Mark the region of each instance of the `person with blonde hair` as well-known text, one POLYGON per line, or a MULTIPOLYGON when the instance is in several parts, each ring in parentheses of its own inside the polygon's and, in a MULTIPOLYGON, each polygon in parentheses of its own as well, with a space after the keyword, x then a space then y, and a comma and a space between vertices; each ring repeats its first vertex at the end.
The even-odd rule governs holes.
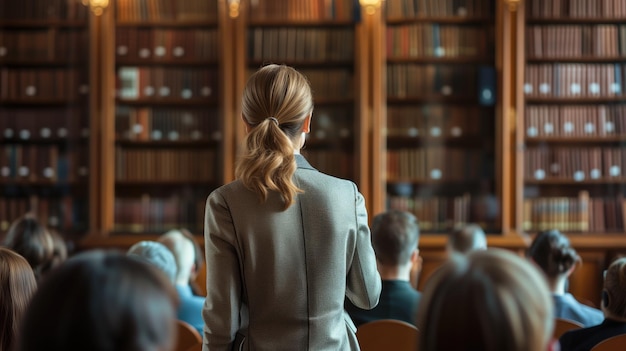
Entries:
POLYGON ((176 262, 177 272, 175 278, 175 286, 178 296, 180 302, 178 308, 177 315, 178 319, 186 322, 197 329, 199 333, 202 333, 204 323, 201 313, 204 302, 203 297, 193 295, 192 289, 189 283, 192 273, 195 272, 195 264, 196 260, 195 253, 195 248, 193 240, 184 235, 181 230, 175 229, 167 232, 158 239, 158 242, 164 245, 171 251, 176 262))
POLYGON ((20 330, 21 321, 32 295, 36 292, 37 285, 33 270, 25 258, 11 250, 4 248, 0 248, 0 286, 3 286, 0 290, 0 350, 9 351, 15 350, 20 330))
POLYGON ((356 307, 370 309, 377 305, 381 286, 371 242, 364 199, 353 182, 333 177, 317 171, 299 152, 311 127, 313 104, 311 88, 306 77, 291 67, 280 65, 266 65, 251 75, 244 89, 242 103, 242 119, 247 132, 243 153, 236 167, 236 180, 215 190, 208 196, 205 217, 205 242, 207 273, 207 296, 203 310, 205 351, 241 349, 252 350, 359 350, 352 321, 343 308, 346 296, 356 307))
POLYGON ((572 294, 566 292, 566 286, 568 278, 573 272, 576 267, 582 260, 570 243, 569 239, 558 230, 547 230, 537 234, 527 252, 527 256, 545 273, 553 297, 555 309, 555 317, 565 319, 572 320, 581 323, 586 327, 597 325, 603 322, 604 316, 600 310, 585 305, 577 301, 572 294))
POLYGON ((426 283, 418 310, 418 328, 420 332, 419 351, 449 350, 516 351, 539 351, 551 349, 556 343, 551 342, 554 325, 552 300, 544 277, 531 263, 510 252, 498 248, 471 252, 467 255, 454 255, 436 271, 426 283))
POLYGON ((560 337, 561 351, 589 351, 597 344, 611 337, 623 334, 626 334, 626 257, 622 257, 614 261, 605 272, 604 285, 602 295, 601 307, 605 317, 604 321, 600 324, 595 326, 574 330, 567 332, 560 337))

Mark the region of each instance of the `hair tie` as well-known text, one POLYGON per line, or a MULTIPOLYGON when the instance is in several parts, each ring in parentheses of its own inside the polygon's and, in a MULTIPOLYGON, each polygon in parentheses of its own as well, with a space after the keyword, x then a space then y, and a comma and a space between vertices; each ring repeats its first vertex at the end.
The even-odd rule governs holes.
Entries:
POLYGON ((274 117, 268 117, 267 119, 274 122, 278 127, 279 125, 279 121, 274 117))

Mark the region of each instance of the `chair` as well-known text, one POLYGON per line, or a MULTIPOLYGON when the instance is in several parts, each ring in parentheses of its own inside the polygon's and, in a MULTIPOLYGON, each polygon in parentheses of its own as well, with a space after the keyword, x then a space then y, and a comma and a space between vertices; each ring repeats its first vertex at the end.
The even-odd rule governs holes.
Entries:
POLYGON ((362 351, 386 351, 390 350, 399 351, 413 351, 417 350, 418 330, 414 325, 398 320, 384 319, 366 323, 358 327, 356 334, 360 347, 362 351))
POLYGON ((196 344, 198 345, 195 345, 185 351, 202 351, 202 346, 204 345, 200 344, 196 344))
POLYGON ((192 347, 198 345, 202 346, 202 339, 198 331, 193 327, 189 324, 181 320, 177 320, 177 324, 178 336, 177 342, 175 350, 178 351, 186 351, 192 347))
POLYGON ((618 335, 607 339, 599 343, 592 348, 591 351, 622 351, 625 349, 626 341, 626 334, 621 334, 623 335, 618 335))
POLYGON ((561 335, 570 330, 576 329, 583 328, 583 325, 581 323, 571 320, 559 318, 555 318, 555 324, 553 334, 554 339, 559 339, 561 335))

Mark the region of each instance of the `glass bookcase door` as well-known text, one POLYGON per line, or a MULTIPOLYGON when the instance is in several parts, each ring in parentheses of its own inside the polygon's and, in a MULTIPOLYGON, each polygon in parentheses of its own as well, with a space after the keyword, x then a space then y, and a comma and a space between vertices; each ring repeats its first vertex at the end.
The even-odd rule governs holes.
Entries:
POLYGON ((413 2, 404 0, 385 2, 386 109, 385 149, 386 153, 386 208, 403 210, 415 213, 420 223, 420 229, 426 233, 446 233, 459 226, 471 223, 479 224, 487 233, 501 232, 501 207, 496 155, 498 75, 495 66, 495 1, 483 0, 413 2))
POLYGON ((90 188, 89 183, 90 141, 90 109, 89 10, 78 1, 57 0, 43 1, 26 0, 17 2, 5 1, 0 4, 0 231, 5 232, 12 221, 26 213, 32 213, 45 225, 57 231, 68 241, 83 237, 89 228, 90 188))

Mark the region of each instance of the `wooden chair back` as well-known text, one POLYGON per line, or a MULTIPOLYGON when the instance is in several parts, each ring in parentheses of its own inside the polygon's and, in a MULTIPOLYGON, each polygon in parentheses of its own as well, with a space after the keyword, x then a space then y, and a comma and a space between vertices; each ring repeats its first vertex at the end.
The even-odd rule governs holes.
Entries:
POLYGON ((555 321, 553 336, 555 339, 559 339, 561 335, 570 330, 579 329, 579 328, 583 328, 583 324, 580 323, 572 320, 564 319, 560 318, 556 318, 555 321))
POLYGON ((202 346, 204 345, 200 344, 196 344, 198 345, 195 345, 185 351, 202 351, 202 346))
POLYGON ((178 337, 176 345, 175 351, 187 351, 192 347, 198 345, 202 346, 202 338, 197 330, 189 324, 181 320, 177 320, 178 337))
POLYGON ((626 349, 626 334, 621 334, 623 335, 618 335, 607 339, 599 343, 592 348, 591 351, 622 351, 626 349))
POLYGON ((385 319, 366 323, 358 327, 356 334, 360 347, 361 351, 386 351, 390 350, 399 351, 417 351, 418 330, 414 325, 398 320, 385 319))

